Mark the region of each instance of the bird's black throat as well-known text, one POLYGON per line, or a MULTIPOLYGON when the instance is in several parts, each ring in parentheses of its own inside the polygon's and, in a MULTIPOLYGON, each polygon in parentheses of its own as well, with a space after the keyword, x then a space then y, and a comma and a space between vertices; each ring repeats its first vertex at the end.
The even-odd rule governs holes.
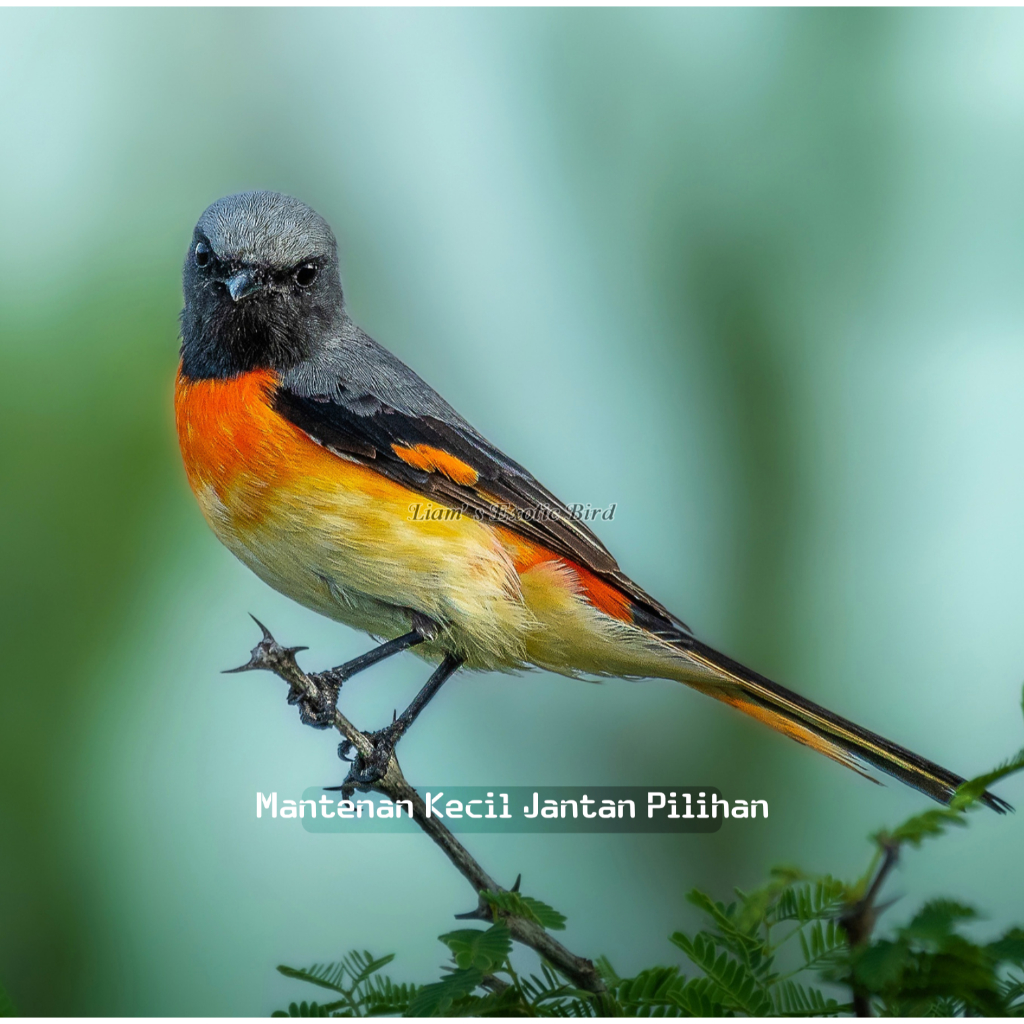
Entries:
POLYGON ((311 355, 342 315, 340 296, 299 296, 271 287, 235 303, 223 289, 197 282, 193 288, 186 287, 186 301, 181 316, 181 355, 183 375, 189 380, 225 379, 258 369, 269 369, 284 373, 311 355))

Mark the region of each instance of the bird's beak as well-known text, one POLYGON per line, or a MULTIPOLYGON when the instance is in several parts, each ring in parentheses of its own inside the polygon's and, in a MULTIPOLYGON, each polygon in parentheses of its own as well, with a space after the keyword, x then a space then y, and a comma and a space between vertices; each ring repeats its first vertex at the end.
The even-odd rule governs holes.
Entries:
POLYGON ((237 302, 260 289, 262 285, 256 278, 252 270, 245 269, 228 278, 224 283, 233 300, 237 302))

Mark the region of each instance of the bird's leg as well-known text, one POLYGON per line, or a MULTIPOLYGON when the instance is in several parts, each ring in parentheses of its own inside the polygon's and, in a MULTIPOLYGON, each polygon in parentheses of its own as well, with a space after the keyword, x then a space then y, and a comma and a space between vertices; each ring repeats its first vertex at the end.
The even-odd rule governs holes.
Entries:
POLYGON ((289 696, 289 702, 299 706, 301 722, 323 730, 332 726, 339 693, 344 682, 360 672, 381 661, 407 650, 416 645, 435 638, 439 630, 437 625, 425 616, 413 612, 410 632, 379 645, 368 652, 334 668, 308 675, 318 688, 321 698, 315 704, 301 695, 289 696))
MULTIPOLYGON (((327 787, 333 789, 370 784, 379 780, 386 774, 391 756, 398 742, 440 688, 463 664, 464 658, 448 653, 442 662, 403 713, 395 718, 391 724, 369 736, 374 745, 374 753, 367 758, 358 753, 343 787, 327 787)), ((339 745, 339 757, 347 761, 352 748, 348 740, 339 745)))

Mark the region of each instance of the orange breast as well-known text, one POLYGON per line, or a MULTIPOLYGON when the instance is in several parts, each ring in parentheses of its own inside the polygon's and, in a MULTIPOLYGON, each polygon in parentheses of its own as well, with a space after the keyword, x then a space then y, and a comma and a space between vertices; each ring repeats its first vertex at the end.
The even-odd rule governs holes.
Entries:
POLYGON ((293 439, 285 421, 270 408, 269 401, 278 380, 271 371, 254 371, 232 379, 192 381, 185 378, 179 370, 175 391, 176 426, 187 476, 194 491, 211 485, 219 492, 229 489, 240 473, 262 463, 269 474, 275 473, 277 460, 270 457, 293 439))
MULTIPOLYGON (((409 503, 426 499, 370 468, 342 459, 318 444, 274 410, 271 403, 279 378, 271 371, 257 370, 226 380, 189 381, 178 371, 175 394, 176 425, 187 477, 209 519, 211 515, 210 490, 216 497, 216 506, 236 529, 259 524, 271 497, 282 488, 304 491, 320 482, 357 490, 407 518, 409 503)), ((489 529, 511 557, 517 572, 522 573, 543 562, 556 562, 570 569, 578 584, 578 593, 606 614, 625 621, 632 620, 629 598, 588 570, 507 528, 495 525, 489 529)), ((414 456, 431 463, 430 469, 457 479, 464 468, 446 463, 435 450, 404 449, 397 454, 410 463, 414 456)))
POLYGON ((202 497, 212 489, 224 510, 238 526, 259 521, 268 498, 282 488, 305 488, 318 482, 337 484, 393 501, 399 494, 415 501, 416 495, 369 469, 343 459, 326 450, 273 409, 271 401, 279 380, 273 372, 259 369, 227 380, 189 381, 179 372, 174 393, 177 431, 188 481, 207 511, 202 497))

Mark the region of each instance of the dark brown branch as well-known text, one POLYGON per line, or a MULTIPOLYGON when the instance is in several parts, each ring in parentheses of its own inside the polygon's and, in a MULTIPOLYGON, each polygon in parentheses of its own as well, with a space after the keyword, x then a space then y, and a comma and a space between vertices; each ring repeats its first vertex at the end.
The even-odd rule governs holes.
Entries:
MULTIPOLYGON (((393 752, 385 773, 379 781, 356 786, 362 791, 376 790, 393 801, 406 800, 411 803, 416 823, 443 852, 479 895, 482 890, 500 891, 501 887, 436 816, 427 816, 425 803, 417 792, 407 781, 393 752)), ((595 993, 605 993, 606 987, 592 961, 572 953, 535 922, 513 916, 505 919, 513 938, 536 951, 581 989, 595 993)), ((321 703, 322 695, 315 678, 307 674, 296 664, 295 653, 306 648, 282 648, 262 624, 258 623, 263 632, 263 639, 253 648, 249 662, 235 671, 264 669, 272 672, 289 684, 289 702, 304 700, 313 705, 321 703)), ((375 753, 372 738, 357 729, 336 707, 332 726, 367 760, 375 753)), ((489 919, 492 912, 488 904, 480 900, 479 917, 489 919)))
MULTIPOLYGON (((883 859, 865 895, 847 908, 838 920, 846 932, 851 949, 867 944, 873 932, 878 916, 886 907, 878 907, 875 901, 887 877, 897 863, 899 851, 898 843, 885 842, 883 859)), ((855 1016, 861 1017, 872 1017, 870 998, 856 982, 851 980, 855 1016)))

